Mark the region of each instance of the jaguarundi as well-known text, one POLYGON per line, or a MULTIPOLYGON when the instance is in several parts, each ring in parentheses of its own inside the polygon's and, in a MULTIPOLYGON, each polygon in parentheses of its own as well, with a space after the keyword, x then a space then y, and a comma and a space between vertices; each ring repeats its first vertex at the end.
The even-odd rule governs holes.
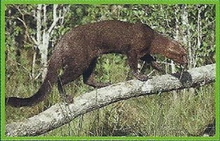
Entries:
MULTIPOLYGON (((82 74, 84 83, 97 88, 107 86, 107 83, 101 83, 95 82, 93 75, 94 69, 96 65, 97 59, 101 55, 109 53, 118 53, 123 54, 127 56, 128 63, 132 71, 132 74, 138 79, 142 81, 147 81, 148 77, 138 72, 138 58, 149 63, 154 67, 158 68, 153 57, 152 58, 151 54, 160 54, 168 58, 181 65, 187 65, 187 55, 186 51, 179 43, 160 34, 145 24, 137 23, 136 24, 113 20, 108 21, 103 21, 79 26, 74 28, 68 32, 61 38, 57 44, 49 61, 48 66, 48 71, 44 81, 39 89, 33 96, 26 98, 10 97, 6 98, 6 104, 14 107, 31 106, 36 104, 45 99, 50 92, 52 87, 55 83, 62 83, 64 85, 76 79, 82 74), (60 70, 62 70, 62 74, 60 76, 60 70)), ((58 91, 62 91, 62 89, 58 91)))

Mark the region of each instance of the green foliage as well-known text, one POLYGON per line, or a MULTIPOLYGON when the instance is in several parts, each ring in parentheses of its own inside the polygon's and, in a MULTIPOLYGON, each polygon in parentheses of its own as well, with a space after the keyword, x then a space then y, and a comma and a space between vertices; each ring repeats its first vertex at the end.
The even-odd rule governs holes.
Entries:
MULTIPOLYGON (((68 136, 97 136, 95 135, 104 136, 126 135, 133 136, 178 136, 199 135, 207 124, 214 119, 214 94, 213 85, 209 85, 194 90, 194 92, 185 90, 179 92, 176 100, 172 94, 167 94, 142 97, 115 103, 98 110, 91 112, 77 118, 70 123, 45 135, 68 136)), ((164 35, 174 38, 177 37, 177 30, 179 33, 178 40, 184 44, 187 49, 192 49, 191 55, 195 60, 196 66, 199 66, 215 62, 215 5, 131 5, 127 4, 121 5, 82 5, 78 4, 76 5, 59 5, 58 9, 64 7, 69 10, 65 15, 64 20, 59 21, 58 26, 52 32, 50 53, 54 49, 54 45, 64 33, 73 27, 84 24, 104 20, 110 20, 115 19, 132 23, 141 22, 147 24, 151 27, 164 35), (184 12, 187 12, 188 22, 183 21, 184 12), (182 39, 187 37, 187 43, 182 39), (202 45, 197 45, 200 39, 202 45)), ((5 43, 6 49, 6 96, 12 96, 27 97, 35 93, 40 86, 40 79, 34 79, 32 76, 32 63, 34 54, 37 53, 37 58, 36 70, 34 76, 38 75, 41 68, 38 54, 38 50, 35 50, 33 41, 24 36, 27 32, 31 36, 36 37, 36 20, 34 17, 37 5, 7 5, 6 10, 6 31, 5 35, 6 39, 5 43), (26 29, 24 25, 18 18, 23 19, 28 28, 26 29)), ((127 80, 131 78, 125 55, 109 54, 100 57, 96 66, 95 75, 97 81, 115 83, 127 80)), ((29 108, 22 108, 18 109, 9 107, 6 107, 6 121, 7 123, 35 115, 60 101, 58 90, 54 87, 53 91, 47 100, 36 106, 29 108)), ((81 77, 65 87, 66 93, 76 96, 94 89, 84 84, 81 77)), ((44 24, 44 28, 48 26, 52 23, 52 5, 47 5, 48 12, 47 16, 48 22, 44 24)), ((164 61, 164 57, 158 56, 158 60, 164 61)), ((164 68, 170 68, 169 64, 165 63, 164 68)), ((146 70, 146 75, 152 70, 146 70)), ((152 75, 158 75, 157 72, 152 75)))
POLYGON ((102 82, 109 82, 114 83, 122 81, 125 81, 127 76, 126 74, 128 74, 129 70, 128 66, 125 60, 126 57, 122 55, 114 54, 109 54, 107 55, 103 55, 103 56, 99 58, 95 73, 96 73, 96 79, 102 82), (118 73, 118 71, 119 70, 123 73, 118 73))

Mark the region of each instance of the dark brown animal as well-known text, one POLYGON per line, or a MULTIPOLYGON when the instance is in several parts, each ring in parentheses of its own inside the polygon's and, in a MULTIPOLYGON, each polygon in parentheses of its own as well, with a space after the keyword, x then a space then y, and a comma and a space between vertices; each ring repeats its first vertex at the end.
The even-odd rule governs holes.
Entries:
POLYGON ((32 96, 28 98, 22 98, 12 97, 6 98, 6 104, 16 107, 27 106, 31 106, 36 104, 45 99, 45 97, 49 94, 52 86, 59 81, 64 85, 76 79, 82 74, 84 83, 94 87, 102 87, 108 85, 104 83, 97 83, 93 78, 93 73, 98 57, 104 54, 111 53, 118 53, 125 54, 128 59, 128 63, 132 71, 132 74, 138 79, 144 81, 148 79, 147 75, 140 74, 137 67, 138 63, 138 58, 149 63, 154 64, 154 60, 150 54, 160 54, 164 56, 173 60, 181 65, 187 64, 187 55, 186 51, 180 44, 175 41, 163 36, 152 29, 149 26, 139 23, 134 24, 125 22, 117 21, 111 20, 113 21, 105 21, 83 25, 74 28, 65 34, 58 43, 49 61, 48 70, 46 77, 44 81, 38 91, 32 96), (63 73, 58 78, 61 69, 63 73))

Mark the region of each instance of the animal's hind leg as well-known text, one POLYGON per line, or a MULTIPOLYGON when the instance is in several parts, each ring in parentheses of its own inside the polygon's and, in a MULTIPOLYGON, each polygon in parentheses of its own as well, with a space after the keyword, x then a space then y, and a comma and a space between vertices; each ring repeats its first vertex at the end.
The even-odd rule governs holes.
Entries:
POLYGON ((65 85, 75 80, 81 75, 83 71, 82 71, 77 68, 81 68, 80 66, 72 65, 73 64, 69 64, 65 66, 62 71, 63 73, 59 76, 60 80, 62 83, 62 85, 65 85))
POLYGON ((58 83, 58 90, 60 95, 64 102, 65 101, 67 103, 73 103, 73 97, 71 95, 67 95, 63 87, 66 83, 67 84, 72 81, 76 79, 78 75, 77 74, 73 74, 73 70, 70 68, 66 68, 63 73, 62 75, 58 76, 57 85, 58 83))
POLYGON ((110 83, 104 83, 96 82, 94 78, 94 73, 93 73, 97 62, 97 58, 93 59, 93 60, 87 69, 83 74, 83 80, 85 84, 98 88, 103 87, 110 85, 110 83))
POLYGON ((67 95, 63 87, 63 84, 61 80, 60 76, 58 76, 58 83, 57 81, 58 85, 58 90, 60 95, 64 102, 65 101, 67 103, 73 103, 73 97, 71 95, 67 95))

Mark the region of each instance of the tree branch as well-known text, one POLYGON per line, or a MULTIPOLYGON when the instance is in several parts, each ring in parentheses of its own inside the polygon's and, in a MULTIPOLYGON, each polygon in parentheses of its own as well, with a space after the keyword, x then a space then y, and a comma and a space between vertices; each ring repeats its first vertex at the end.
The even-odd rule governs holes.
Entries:
POLYGON ((56 25, 60 18, 60 17, 57 16, 57 9, 58 5, 56 4, 54 4, 53 7, 53 22, 47 32, 49 35, 53 29, 56 25))
POLYGON ((160 76, 155 76, 151 79, 145 82, 137 80, 132 80, 125 82, 118 83, 113 85, 95 90, 81 95, 75 98, 73 104, 68 105, 64 103, 58 103, 54 105, 45 111, 39 114, 20 122, 14 122, 6 125, 6 136, 34 136, 42 134, 61 126, 71 121, 78 116, 99 108, 100 108, 115 102, 135 97, 160 93, 169 91, 182 89, 191 87, 195 87, 207 84, 215 81, 215 64, 211 64, 197 68, 194 68, 180 74, 181 73, 171 74, 173 75, 168 74, 160 76))

